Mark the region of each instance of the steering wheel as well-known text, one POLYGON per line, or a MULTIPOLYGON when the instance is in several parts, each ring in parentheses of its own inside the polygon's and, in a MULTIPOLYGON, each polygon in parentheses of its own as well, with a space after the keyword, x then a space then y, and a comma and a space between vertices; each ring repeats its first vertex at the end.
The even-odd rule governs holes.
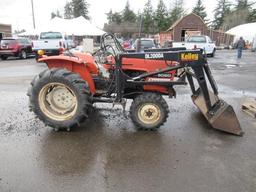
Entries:
POLYGON ((102 34, 101 41, 101 48, 106 51, 106 48, 108 48, 108 46, 111 46, 111 48, 114 52, 115 53, 117 52, 115 51, 121 52, 125 52, 125 51, 118 40, 117 39, 113 34, 109 34, 107 33, 103 35, 102 34), (113 43, 113 45, 109 45, 105 43, 105 40, 108 38, 112 39, 113 43), (115 48, 113 47, 114 45, 115 47, 115 48))

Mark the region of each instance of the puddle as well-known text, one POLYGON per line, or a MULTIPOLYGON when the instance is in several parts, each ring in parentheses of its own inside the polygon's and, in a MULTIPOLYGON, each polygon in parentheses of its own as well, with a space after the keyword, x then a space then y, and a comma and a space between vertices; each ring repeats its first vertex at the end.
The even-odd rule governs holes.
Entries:
POLYGON ((238 64, 227 64, 226 67, 229 68, 240 67, 240 65, 238 64))

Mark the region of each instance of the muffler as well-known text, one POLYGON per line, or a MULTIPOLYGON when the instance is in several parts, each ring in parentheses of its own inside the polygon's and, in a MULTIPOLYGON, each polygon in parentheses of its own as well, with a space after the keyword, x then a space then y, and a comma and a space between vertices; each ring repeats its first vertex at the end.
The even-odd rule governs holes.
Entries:
POLYGON ((207 120, 211 125, 213 128, 226 132, 237 135, 241 136, 245 133, 242 130, 239 122, 232 106, 228 104, 224 101, 218 98, 214 93, 209 90, 208 89, 210 99, 210 103, 213 104, 209 111, 206 104, 205 99, 201 91, 198 91, 197 94, 192 95, 192 99, 194 103, 199 109, 203 114, 207 120))

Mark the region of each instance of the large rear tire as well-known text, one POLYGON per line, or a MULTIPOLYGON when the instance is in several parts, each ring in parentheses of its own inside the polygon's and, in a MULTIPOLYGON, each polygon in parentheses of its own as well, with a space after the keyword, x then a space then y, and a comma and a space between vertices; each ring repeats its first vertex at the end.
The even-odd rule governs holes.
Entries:
POLYGON ((168 105, 161 95, 154 93, 145 93, 140 95, 134 99, 131 105, 130 111, 130 115, 133 122, 137 127, 142 129, 145 130, 155 130, 165 123, 168 117, 169 111, 168 105))
POLYGON ((37 116, 41 120, 46 124, 56 129, 60 129, 64 128, 68 130, 73 127, 77 126, 85 120, 88 116, 88 111, 91 106, 90 97, 90 91, 87 82, 82 79, 78 74, 71 72, 65 69, 59 69, 56 68, 52 69, 48 69, 42 72, 37 76, 34 79, 31 83, 31 86, 28 92, 28 94, 30 101, 30 108, 37 116))

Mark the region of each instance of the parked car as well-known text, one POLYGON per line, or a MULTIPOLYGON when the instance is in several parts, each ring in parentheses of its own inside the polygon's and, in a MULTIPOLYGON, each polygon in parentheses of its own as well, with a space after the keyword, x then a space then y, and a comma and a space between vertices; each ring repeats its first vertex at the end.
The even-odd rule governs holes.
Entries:
MULTIPOLYGON (((155 43, 154 39, 150 38, 141 38, 141 50, 148 49, 156 48, 157 47, 155 43)), ((138 39, 136 39, 136 40, 132 46, 132 49, 136 49, 138 39)))
POLYGON ((129 40, 125 40, 124 42, 123 40, 122 47, 125 49, 130 49, 131 47, 131 42, 129 40))
POLYGON ((216 49, 216 46, 214 42, 213 42, 209 36, 201 35, 194 35, 196 36, 192 36, 188 37, 186 41, 184 42, 173 42, 173 47, 186 47, 186 49, 195 49, 195 48, 199 49, 203 49, 207 55, 214 57, 216 49))
POLYGON ((68 48, 68 43, 65 37, 65 35, 60 32, 55 32, 49 31, 51 32, 41 32, 38 40, 33 41, 32 46, 33 51, 35 52, 36 58, 37 59, 39 58, 38 51, 39 50, 43 50, 45 55, 59 55, 62 50, 68 48))
POLYGON ((32 49, 32 45, 30 41, 28 39, 24 38, 18 38, 20 39, 14 38, 5 38, 0 41, 0 56, 2 60, 6 60, 9 56, 19 57, 22 59, 26 59, 28 56, 33 54, 32 49))
POLYGON ((172 48, 173 46, 173 41, 171 40, 167 40, 169 41, 165 41, 163 47, 164 48, 172 48))

